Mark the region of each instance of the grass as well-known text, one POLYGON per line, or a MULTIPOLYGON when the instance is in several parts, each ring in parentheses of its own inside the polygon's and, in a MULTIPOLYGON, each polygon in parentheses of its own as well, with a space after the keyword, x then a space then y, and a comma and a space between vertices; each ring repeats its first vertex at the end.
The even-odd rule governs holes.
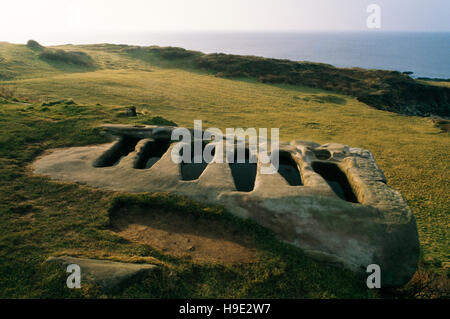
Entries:
POLYGON ((395 71, 375 70, 370 70, 359 68, 337 68, 329 64, 292 61, 251 56, 243 56, 217 53, 209 54, 172 47, 153 47, 121 46, 119 50, 133 57, 162 66, 175 66, 190 69, 204 70, 213 73, 217 76, 234 78, 239 77, 253 78, 263 83, 281 83, 299 85, 329 90, 355 97, 360 101, 378 109, 391 111, 401 114, 427 116, 431 114, 441 116, 449 116, 450 106, 449 102, 450 92, 447 88, 425 85, 406 74, 395 71))
POLYGON ((446 87, 450 88, 450 81, 441 81, 425 80, 427 81, 422 81, 423 83, 428 84, 439 86, 446 87))
MULTIPOLYGON (((430 118, 406 116, 373 109, 351 97, 324 90, 284 84, 264 84, 248 78, 232 79, 218 77, 208 72, 183 70, 170 65, 161 66, 123 53, 115 46, 104 45, 54 47, 58 49, 84 51, 92 57, 98 69, 89 71, 73 68, 58 68, 44 62, 32 51, 23 46, 1 43, 0 48, 0 73, 5 71, 1 64, 6 62, 7 70, 14 73, 14 78, 0 82, 4 92, 12 91, 19 102, 12 103, 10 96, 0 107, 0 122, 3 129, 0 134, 0 197, 0 222, 3 231, 0 237, 0 278, 6 278, 0 285, 0 297, 100 297, 102 293, 94 287, 78 292, 69 292, 61 286, 66 276, 40 264, 49 255, 66 251, 82 255, 124 260, 155 258, 164 265, 161 272, 121 292, 123 297, 368 297, 372 296, 351 273, 309 260, 299 250, 280 244, 258 227, 233 220, 245 231, 253 231, 261 243, 261 261, 255 264, 224 267, 216 265, 203 266, 172 258, 145 246, 125 242, 107 229, 111 198, 117 196, 134 201, 125 195, 94 190, 81 186, 56 183, 30 174, 27 165, 45 149, 103 142, 94 128, 99 123, 151 123, 161 117, 175 122, 180 126, 192 127, 194 119, 202 119, 204 127, 279 127, 281 140, 300 139, 322 143, 336 142, 369 149, 384 172, 390 185, 401 192, 413 210, 417 221, 422 252, 422 262, 424 269, 443 275, 448 274, 449 210, 449 173, 448 150, 450 146, 449 134, 441 131, 430 118), (120 109, 133 104, 141 114, 136 118, 117 116, 120 109), (42 102, 71 98, 78 104, 61 103, 51 106, 42 106, 42 102)), ((157 205, 173 205, 172 209, 186 210, 185 199, 168 197, 157 205)), ((146 198, 147 205, 155 205, 155 200, 146 198)), ((194 213, 204 211, 194 205, 194 213)))

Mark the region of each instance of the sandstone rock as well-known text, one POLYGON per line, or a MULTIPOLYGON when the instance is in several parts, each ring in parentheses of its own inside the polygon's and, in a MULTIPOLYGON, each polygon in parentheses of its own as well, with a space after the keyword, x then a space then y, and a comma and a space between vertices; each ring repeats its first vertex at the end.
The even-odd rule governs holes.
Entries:
POLYGON ((127 281, 144 272, 154 270, 158 266, 146 264, 139 264, 116 262, 111 261, 72 257, 68 256, 60 256, 58 257, 49 257, 45 262, 56 262, 65 267, 70 264, 76 264, 80 266, 81 270, 81 285, 85 282, 96 284, 100 286, 106 291, 111 292, 116 291, 125 285, 127 281))
MULTIPOLYGON (((314 258, 338 263, 356 272, 365 273, 368 264, 378 264, 382 269, 382 286, 397 286, 405 284, 416 271, 419 254, 418 234, 414 216, 400 193, 388 186, 386 179, 369 151, 334 143, 321 145, 315 143, 295 140, 288 143, 280 143, 280 168, 277 174, 261 174, 264 165, 259 158, 257 163, 220 163, 176 164, 170 156, 175 144, 170 144, 171 127, 111 125, 103 127, 110 133, 121 138, 110 144, 54 150, 33 163, 35 173, 49 176, 55 179, 82 183, 95 187, 132 192, 150 192, 163 191, 186 196, 205 203, 224 205, 231 213, 244 218, 249 218, 270 229, 282 240, 298 247, 314 258), (148 161, 152 164, 146 169, 148 161)), ((227 156, 217 151, 214 156, 227 156)))

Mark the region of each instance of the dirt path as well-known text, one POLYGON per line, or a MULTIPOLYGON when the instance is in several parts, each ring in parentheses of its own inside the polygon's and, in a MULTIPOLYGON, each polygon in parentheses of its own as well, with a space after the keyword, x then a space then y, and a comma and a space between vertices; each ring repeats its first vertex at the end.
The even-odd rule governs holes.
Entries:
POLYGON ((177 257, 187 257, 196 262, 205 263, 216 263, 227 264, 252 262, 257 260, 257 254, 252 236, 240 233, 230 225, 220 221, 204 219, 185 213, 159 210, 131 208, 122 210, 112 219, 113 230, 127 240, 147 245, 177 257))

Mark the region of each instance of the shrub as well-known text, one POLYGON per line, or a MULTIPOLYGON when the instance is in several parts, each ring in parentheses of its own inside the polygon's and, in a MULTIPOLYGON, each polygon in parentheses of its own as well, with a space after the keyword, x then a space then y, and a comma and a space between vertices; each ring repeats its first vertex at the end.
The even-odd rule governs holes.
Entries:
POLYGON ((34 51, 41 51, 45 49, 45 47, 39 44, 37 41, 33 40, 28 40, 27 45, 28 48, 34 51))
POLYGON ((93 59, 87 54, 85 52, 77 51, 65 51, 60 49, 56 50, 49 49, 45 49, 39 54, 40 58, 48 61, 65 63, 68 64, 81 66, 88 67, 93 67, 94 63, 93 59))
POLYGON ((191 51, 182 48, 174 47, 151 47, 148 52, 155 53, 161 57, 161 58, 170 60, 179 59, 185 59, 195 57, 202 53, 191 51))
POLYGON ((332 95, 327 95, 325 96, 318 96, 314 99, 316 102, 323 103, 327 103, 343 105, 346 104, 346 99, 338 96, 332 95))
POLYGON ((151 120, 145 121, 144 120, 143 124, 153 125, 170 126, 177 126, 177 124, 176 123, 159 116, 155 116, 157 117, 153 117, 151 120))
POLYGON ((60 99, 62 100, 51 101, 42 103, 41 106, 52 106, 61 104, 72 105, 76 105, 75 101, 74 101, 71 99, 60 99))
POLYGON ((160 59, 169 60, 183 60, 195 58, 204 54, 200 52, 187 50, 183 48, 173 47, 161 47, 155 46, 145 47, 132 46, 121 49, 122 51, 127 53, 134 54, 143 55, 141 54, 153 56, 160 59))

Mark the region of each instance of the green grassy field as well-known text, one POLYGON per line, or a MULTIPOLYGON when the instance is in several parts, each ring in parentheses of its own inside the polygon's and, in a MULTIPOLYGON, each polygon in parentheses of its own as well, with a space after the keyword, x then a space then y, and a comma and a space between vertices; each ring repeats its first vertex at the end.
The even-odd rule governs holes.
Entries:
MULTIPOLYGON (((49 148, 97 143, 102 141, 94 128, 101 123, 151 123, 154 117, 159 116, 175 122, 180 126, 192 127, 194 119, 202 119, 205 127, 278 127, 281 140, 298 139, 322 143, 336 142, 369 149, 384 172, 390 185, 401 192, 413 210, 417 221, 422 251, 422 268, 433 273, 448 277, 449 247, 450 173, 448 155, 450 144, 449 133, 442 132, 429 118, 405 116, 373 109, 351 97, 313 88, 284 85, 262 84, 250 79, 226 79, 204 72, 165 66, 124 55, 111 46, 64 46, 59 48, 86 52, 95 60, 95 68, 88 68, 62 63, 48 63, 24 45, 0 44, 0 93, 6 97, 0 105, 1 217, 2 233, 0 238, 1 270, 0 297, 79 297, 100 297, 102 293, 94 287, 77 292, 68 292, 64 287, 64 273, 58 274, 40 263, 49 255, 68 252, 73 254, 123 260, 157 261, 163 265, 162 271, 141 283, 135 283, 120 296, 134 297, 377 297, 364 288, 364 282, 348 272, 309 260, 296 249, 280 244, 269 234, 254 225, 234 220, 223 211, 223 222, 230 222, 240 231, 247 232, 250 227, 258 240, 259 261, 251 264, 227 266, 219 265, 201 265, 172 257, 148 247, 124 241, 108 229, 108 209, 113 197, 123 196, 75 185, 57 183, 31 175, 27 165, 44 150, 49 148), (134 104, 140 114, 137 118, 118 117, 118 108, 134 104), (77 105, 63 104, 47 108, 40 106, 43 101, 72 98, 77 105)), ((185 209, 184 199, 167 197, 157 204, 177 210, 185 209)), ((197 214, 207 208, 197 207, 189 213, 197 214)))

